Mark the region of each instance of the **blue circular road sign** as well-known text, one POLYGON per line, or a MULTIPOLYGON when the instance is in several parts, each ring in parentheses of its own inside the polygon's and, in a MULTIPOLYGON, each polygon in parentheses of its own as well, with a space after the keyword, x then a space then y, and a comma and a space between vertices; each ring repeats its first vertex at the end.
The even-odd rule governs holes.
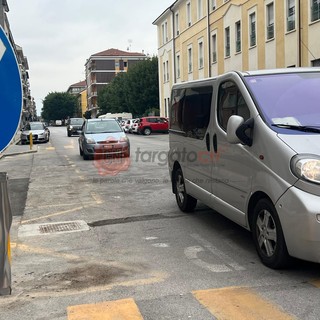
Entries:
POLYGON ((1 26, 0 27, 0 152, 2 152, 7 146, 15 135, 20 121, 22 106, 22 90, 20 73, 15 54, 13 49, 6 35, 1 26))

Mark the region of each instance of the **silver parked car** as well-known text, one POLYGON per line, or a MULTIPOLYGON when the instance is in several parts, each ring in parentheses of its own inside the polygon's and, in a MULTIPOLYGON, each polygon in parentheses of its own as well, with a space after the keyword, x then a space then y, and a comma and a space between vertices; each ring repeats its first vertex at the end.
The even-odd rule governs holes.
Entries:
POLYGON ((40 122, 29 122, 21 131, 20 140, 21 138, 21 144, 31 143, 30 142, 30 134, 32 134, 32 138, 33 142, 37 143, 38 142, 47 142, 49 141, 50 133, 49 129, 46 127, 44 123, 40 122))
POLYGON ((97 119, 91 119, 85 120, 78 140, 79 142, 79 153, 85 160, 92 159, 96 157, 100 159, 102 157, 130 157, 130 145, 129 140, 117 120, 113 119, 107 119, 99 118, 97 119))

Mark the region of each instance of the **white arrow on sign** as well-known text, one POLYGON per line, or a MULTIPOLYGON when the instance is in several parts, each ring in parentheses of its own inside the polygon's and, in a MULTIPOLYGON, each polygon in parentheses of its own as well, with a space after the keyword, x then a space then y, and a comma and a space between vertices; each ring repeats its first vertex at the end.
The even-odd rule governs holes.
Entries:
POLYGON ((1 39, 0 40, 0 62, 6 50, 6 48, 1 39))

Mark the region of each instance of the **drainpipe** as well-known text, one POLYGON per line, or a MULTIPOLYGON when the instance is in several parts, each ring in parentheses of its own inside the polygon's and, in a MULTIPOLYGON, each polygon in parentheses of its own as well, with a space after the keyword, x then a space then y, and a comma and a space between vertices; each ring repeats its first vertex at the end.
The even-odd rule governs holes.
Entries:
POLYGON ((174 81, 174 85, 176 82, 176 58, 175 41, 175 22, 174 11, 172 9, 174 5, 174 4, 170 6, 170 10, 172 14, 172 37, 173 55, 173 67, 174 81))
POLYGON ((209 77, 213 76, 212 75, 211 73, 212 69, 211 62, 211 45, 210 28, 210 0, 207 0, 207 27, 208 45, 208 64, 209 77))

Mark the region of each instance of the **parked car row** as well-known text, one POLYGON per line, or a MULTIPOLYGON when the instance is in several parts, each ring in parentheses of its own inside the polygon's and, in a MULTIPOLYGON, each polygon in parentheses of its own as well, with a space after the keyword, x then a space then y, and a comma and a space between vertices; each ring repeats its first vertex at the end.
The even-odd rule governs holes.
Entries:
POLYGON ((122 126, 123 130, 127 133, 134 133, 146 135, 150 135, 152 133, 168 133, 169 127, 169 123, 167 118, 158 116, 148 116, 150 117, 145 117, 123 121, 122 126))

